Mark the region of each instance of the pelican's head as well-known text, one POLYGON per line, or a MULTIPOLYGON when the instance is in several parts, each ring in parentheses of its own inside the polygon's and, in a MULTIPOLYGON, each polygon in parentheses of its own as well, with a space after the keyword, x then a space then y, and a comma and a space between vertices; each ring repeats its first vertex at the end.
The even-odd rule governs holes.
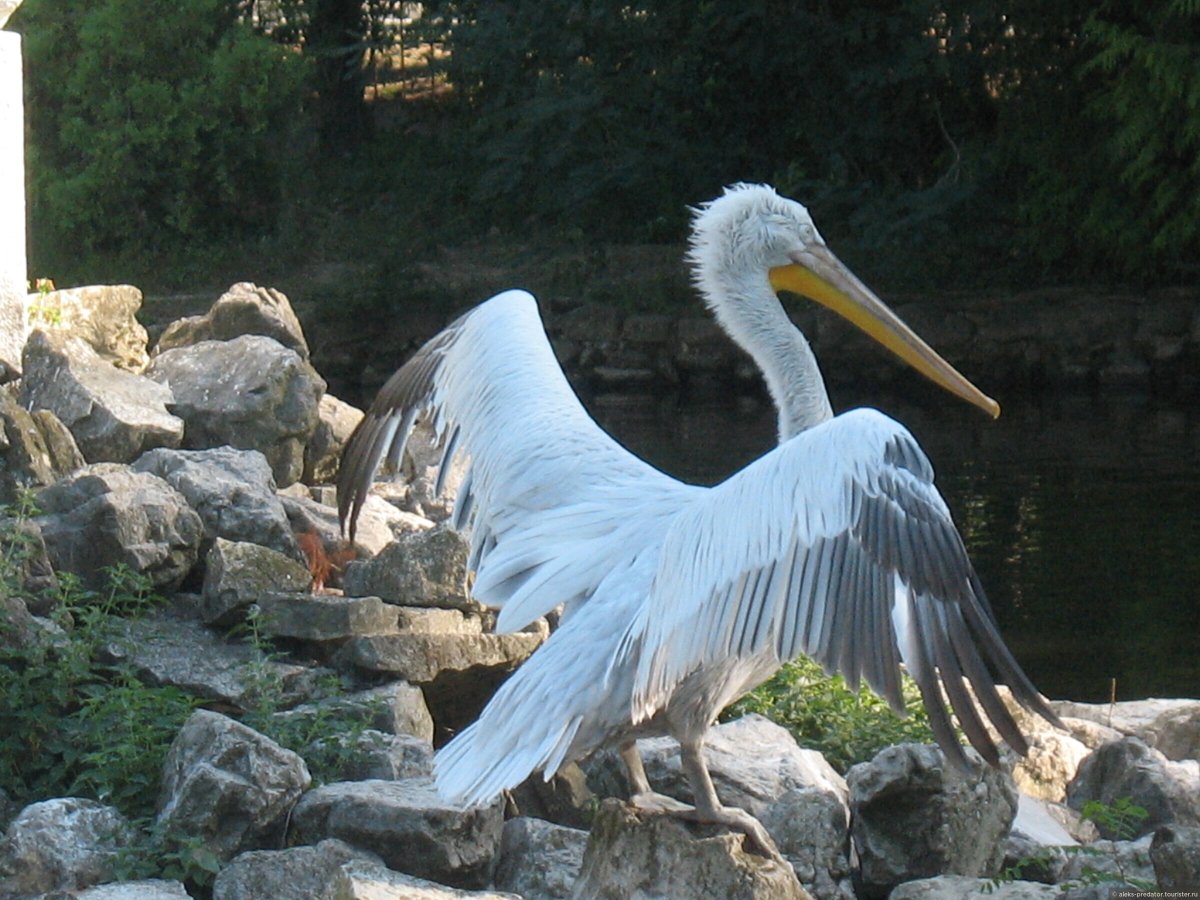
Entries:
POLYGON ((722 196, 693 210, 692 232, 688 257, 698 288, 722 321, 728 304, 742 303, 742 298, 760 295, 758 288, 803 295, 835 311, 940 386, 997 417, 1000 405, 986 396, 923 341, 829 250, 805 207, 765 185, 739 184, 726 188, 722 196))

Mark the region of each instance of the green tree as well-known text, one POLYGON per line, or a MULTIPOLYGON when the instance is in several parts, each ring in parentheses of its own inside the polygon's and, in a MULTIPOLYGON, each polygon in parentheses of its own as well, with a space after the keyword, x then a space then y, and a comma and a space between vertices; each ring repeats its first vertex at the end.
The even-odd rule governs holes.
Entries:
POLYGON ((239 25, 225 0, 31 0, 18 12, 25 38, 27 107, 30 137, 30 225, 33 269, 51 273, 78 266, 80 257, 110 260, 97 268, 119 272, 118 260, 169 252, 219 237, 227 242, 269 229, 284 196, 291 142, 287 138, 301 107, 300 74, 294 54, 239 25))

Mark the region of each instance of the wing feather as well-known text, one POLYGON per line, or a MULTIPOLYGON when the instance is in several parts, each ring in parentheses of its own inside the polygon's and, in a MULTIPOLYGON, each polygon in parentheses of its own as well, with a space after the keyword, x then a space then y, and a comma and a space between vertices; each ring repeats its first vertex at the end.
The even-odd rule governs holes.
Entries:
POLYGON ((664 542, 650 596, 629 626, 623 648, 637 654, 632 709, 635 722, 652 716, 669 701, 673 688, 694 672, 718 661, 754 658, 766 653, 783 662, 803 651, 854 686, 863 678, 899 712, 903 709, 900 675, 902 663, 918 685, 935 736, 953 763, 967 765, 950 717, 952 710, 969 742, 991 763, 998 757, 987 723, 1017 751, 1026 745, 997 691, 997 680, 1007 684, 1017 700, 1053 722, 1057 721, 1003 643, 948 509, 933 485, 933 469, 908 431, 878 412, 859 409, 800 434, 690 504, 673 522, 664 542))
POLYGON ((515 630, 558 605, 587 597, 610 567, 656 532, 659 540, 668 516, 700 489, 677 482, 638 459, 605 434, 582 407, 554 357, 533 298, 523 291, 507 291, 472 309, 425 344, 386 382, 346 446, 338 481, 339 516, 351 537, 377 469, 384 459, 398 463, 414 423, 420 418, 430 420, 443 450, 436 488, 456 453, 470 458, 470 468, 452 520, 471 529, 471 561, 476 571, 476 597, 501 609, 498 630, 515 630))

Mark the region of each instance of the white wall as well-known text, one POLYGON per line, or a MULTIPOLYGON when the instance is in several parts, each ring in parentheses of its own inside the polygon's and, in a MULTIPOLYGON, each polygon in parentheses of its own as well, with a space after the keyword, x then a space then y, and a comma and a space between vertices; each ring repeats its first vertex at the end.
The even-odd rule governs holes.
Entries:
POLYGON ((20 355, 25 339, 26 278, 25 188, 21 40, 17 33, 0 31, 0 381, 10 380, 20 368, 20 355))

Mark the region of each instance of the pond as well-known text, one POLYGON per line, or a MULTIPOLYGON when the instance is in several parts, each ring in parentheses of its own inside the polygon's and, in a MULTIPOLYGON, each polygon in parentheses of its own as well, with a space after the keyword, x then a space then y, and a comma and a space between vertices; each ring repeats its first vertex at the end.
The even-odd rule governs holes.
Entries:
MULTIPOLYGON (((914 400, 878 394, 860 399, 835 391, 835 408, 874 405, 908 426, 934 463, 938 484, 959 525, 1010 647, 1040 690, 1050 697, 1094 701, 1151 697, 1200 697, 1200 411, 1128 393, 999 397, 1005 413, 994 422, 964 404, 918 389, 914 400)), ((716 483, 772 447, 776 420, 769 404, 754 397, 709 398, 602 396, 584 400, 598 421, 622 443, 654 465, 684 481, 716 483)))

